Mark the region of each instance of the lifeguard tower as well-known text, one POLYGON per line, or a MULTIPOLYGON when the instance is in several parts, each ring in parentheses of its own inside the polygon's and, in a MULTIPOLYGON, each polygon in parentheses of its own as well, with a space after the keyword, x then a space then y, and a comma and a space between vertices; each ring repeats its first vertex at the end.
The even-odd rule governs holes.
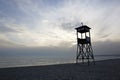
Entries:
POLYGON ((84 61, 87 61, 89 66, 90 61, 91 61, 95 64, 94 58, 93 51, 91 43, 90 29, 92 29, 86 25, 82 25, 84 24, 82 22, 81 25, 82 26, 75 28, 77 32, 76 31, 77 39, 77 52, 76 59, 76 63, 83 62, 84 64, 84 61))

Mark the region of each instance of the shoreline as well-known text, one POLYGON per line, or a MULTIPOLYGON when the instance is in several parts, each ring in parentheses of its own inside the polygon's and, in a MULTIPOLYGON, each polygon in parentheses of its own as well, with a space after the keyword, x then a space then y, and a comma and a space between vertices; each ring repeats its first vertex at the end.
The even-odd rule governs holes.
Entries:
POLYGON ((89 67, 86 63, 84 64, 81 63, 77 64, 73 63, 63 64, 50 65, 34 66, 17 67, 4 68, 0 68, 0 80, 120 80, 120 59, 108 59, 110 60, 106 60, 96 61, 96 65, 95 65, 91 63, 90 62, 90 66, 89 67))
MULTIPOLYGON (((58 58, 53 59, 55 58, 42 58, 38 57, 32 58, 27 57, 25 58, 22 57, 21 59, 21 57, 17 59, 18 58, 11 57, 13 58, 9 57, 9 58, 4 57, 6 58, 2 57, 0 60, 0 69, 3 68, 10 68, 14 67, 12 68, 17 67, 21 67, 36 66, 47 66, 52 65, 65 64, 76 63, 75 60, 76 59, 66 58, 68 59, 64 58, 59 58, 57 59, 58 58)), ((112 59, 120 59, 120 56, 116 57, 112 56, 113 57, 107 57, 101 56, 103 57, 99 56, 101 57, 95 57, 95 61, 100 61, 112 59)))

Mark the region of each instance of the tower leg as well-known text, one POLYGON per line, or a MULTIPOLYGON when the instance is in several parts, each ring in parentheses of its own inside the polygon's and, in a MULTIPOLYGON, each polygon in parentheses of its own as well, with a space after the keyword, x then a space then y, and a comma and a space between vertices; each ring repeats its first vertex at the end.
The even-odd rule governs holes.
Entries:
POLYGON ((76 57, 76 65, 78 63, 78 59, 76 57))
POLYGON ((90 63, 89 58, 89 54, 87 57, 88 63, 88 67, 90 63))

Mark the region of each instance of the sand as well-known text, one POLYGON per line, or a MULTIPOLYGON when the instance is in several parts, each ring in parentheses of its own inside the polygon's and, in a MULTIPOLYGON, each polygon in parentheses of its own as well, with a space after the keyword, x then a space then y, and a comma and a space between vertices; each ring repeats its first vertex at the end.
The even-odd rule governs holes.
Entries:
POLYGON ((6 68, 0 68, 0 80, 120 80, 120 59, 110 59, 112 60, 108 60, 98 61, 97 60, 96 65, 90 64, 90 65, 89 67, 86 63, 84 64, 79 63, 81 64, 78 64, 73 63, 71 64, 62 64, 56 65, 40 66, 36 66, 22 67, 6 68))

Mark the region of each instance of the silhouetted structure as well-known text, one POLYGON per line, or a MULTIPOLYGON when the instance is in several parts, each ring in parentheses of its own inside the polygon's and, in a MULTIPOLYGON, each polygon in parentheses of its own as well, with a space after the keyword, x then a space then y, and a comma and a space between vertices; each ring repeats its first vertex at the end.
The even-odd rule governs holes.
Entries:
POLYGON ((92 28, 90 28, 86 25, 83 25, 81 22, 82 25, 79 27, 75 28, 77 32, 76 34, 77 36, 77 49, 76 62, 77 64, 80 60, 81 61, 84 63, 84 60, 87 60, 88 62, 88 66, 91 59, 94 63, 95 64, 94 58, 93 51, 91 43, 90 29, 92 28))

